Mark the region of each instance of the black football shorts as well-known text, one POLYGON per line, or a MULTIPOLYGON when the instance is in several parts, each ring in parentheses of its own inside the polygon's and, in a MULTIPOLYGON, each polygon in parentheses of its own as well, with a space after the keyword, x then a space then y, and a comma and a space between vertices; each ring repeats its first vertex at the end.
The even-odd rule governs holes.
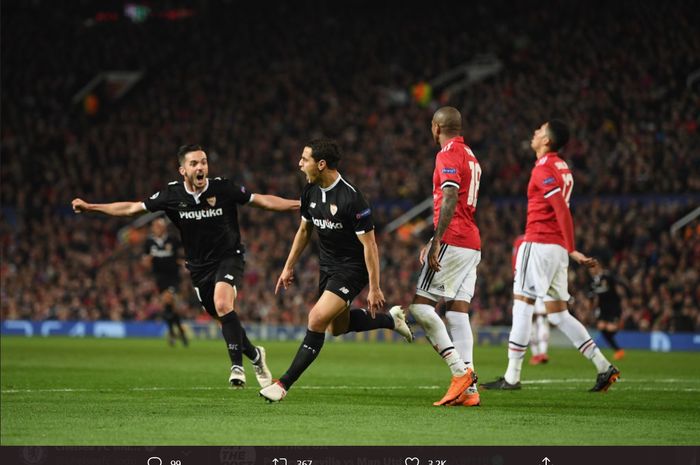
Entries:
POLYGON ((245 260, 240 256, 235 257, 227 258, 218 263, 210 267, 195 270, 191 269, 192 282, 199 301, 207 312, 214 318, 218 318, 214 302, 214 292, 216 283, 221 282, 227 283, 239 290, 242 284, 245 260))

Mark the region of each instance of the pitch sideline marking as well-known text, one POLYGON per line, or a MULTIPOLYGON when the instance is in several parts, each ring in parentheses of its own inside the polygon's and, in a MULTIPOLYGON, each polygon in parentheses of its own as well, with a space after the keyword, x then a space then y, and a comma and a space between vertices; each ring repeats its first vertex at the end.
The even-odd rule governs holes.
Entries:
MULTIPOLYGON (((0 393, 4 394, 27 393, 60 393, 83 392, 112 392, 127 391, 132 392, 155 391, 197 391, 228 390, 228 387, 218 386, 193 386, 189 387, 136 387, 119 389, 111 388, 64 388, 42 389, 2 389, 0 393)), ((634 387, 628 385, 631 383, 637 383, 657 385, 661 384, 684 383, 698 384, 700 380, 692 379, 622 379, 626 389, 641 391, 669 391, 700 392, 700 388, 690 387, 685 388, 643 387, 634 387)), ((429 390, 442 389, 444 386, 432 385, 404 386, 364 386, 342 385, 327 386, 309 385, 303 385, 294 388, 304 390, 404 390, 408 389, 429 390)), ((582 383, 591 382, 590 378, 582 378, 578 379, 546 379, 522 381, 522 385, 527 385, 532 389, 543 389, 536 385, 582 383)), ((578 387, 571 386, 563 389, 579 390, 578 387)))

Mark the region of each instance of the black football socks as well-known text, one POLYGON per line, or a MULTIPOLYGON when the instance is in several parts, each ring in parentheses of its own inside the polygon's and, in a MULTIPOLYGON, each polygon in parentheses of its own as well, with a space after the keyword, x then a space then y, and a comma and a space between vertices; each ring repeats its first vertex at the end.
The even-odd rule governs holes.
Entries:
POLYGON ((604 338, 608 343, 615 351, 620 350, 620 346, 616 343, 615 338, 615 332, 611 332, 607 330, 601 331, 601 332, 604 338))
POLYGON ((325 337, 325 333, 315 332, 307 329, 306 335, 295 356, 288 370, 279 380, 284 386, 288 390, 293 384, 311 364, 317 357, 324 343, 325 337))
POLYGON ((392 316, 386 313, 377 313, 374 319, 367 310, 359 308, 352 308, 349 312, 349 323, 347 332, 363 332, 381 328, 390 329, 394 329, 394 322, 392 316))
POLYGON ((242 353, 241 349, 242 345, 243 331, 240 321, 235 311, 231 311, 220 318, 223 336, 226 343, 229 355, 232 365, 242 366, 242 353))

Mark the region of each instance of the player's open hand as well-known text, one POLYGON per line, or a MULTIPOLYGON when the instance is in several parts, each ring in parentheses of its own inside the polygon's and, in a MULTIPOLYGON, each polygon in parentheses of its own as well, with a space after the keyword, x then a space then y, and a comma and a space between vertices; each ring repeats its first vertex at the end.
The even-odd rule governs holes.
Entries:
POLYGON ((294 279, 294 270, 285 268, 282 272, 279 278, 278 278, 275 290, 276 295, 282 286, 285 290, 293 283, 294 279))
POLYGON ((87 203, 83 200, 79 198, 76 198, 72 200, 72 207, 73 211, 77 214, 87 211, 87 203))
POLYGON ((439 260, 440 245, 440 241, 434 239, 431 243, 428 255, 428 260, 429 266, 432 270, 436 272, 440 271, 441 267, 439 260))
POLYGON ((371 317, 375 319, 376 312, 381 310, 385 304, 385 299, 383 293, 380 288, 374 288, 369 291, 367 299, 367 305, 370 312, 371 317))

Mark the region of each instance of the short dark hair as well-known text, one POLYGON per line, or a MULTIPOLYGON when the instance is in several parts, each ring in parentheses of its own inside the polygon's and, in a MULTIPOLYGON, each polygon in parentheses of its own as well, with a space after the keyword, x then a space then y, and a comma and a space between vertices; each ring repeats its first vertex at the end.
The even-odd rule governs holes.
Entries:
POLYGON ((548 121, 548 136, 550 140, 550 149, 555 152, 557 152, 565 146, 569 140, 569 129, 567 124, 561 120, 557 119, 552 119, 548 121))
POLYGON ((312 151, 311 155, 317 163, 324 159, 329 169, 337 169, 341 156, 340 148, 335 140, 327 138, 318 138, 310 141, 305 145, 313 150, 312 151))
POLYGON ((200 144, 187 144, 181 146, 178 150, 177 155, 179 164, 182 165, 185 159, 186 154, 191 152, 198 151, 204 151, 200 144))

